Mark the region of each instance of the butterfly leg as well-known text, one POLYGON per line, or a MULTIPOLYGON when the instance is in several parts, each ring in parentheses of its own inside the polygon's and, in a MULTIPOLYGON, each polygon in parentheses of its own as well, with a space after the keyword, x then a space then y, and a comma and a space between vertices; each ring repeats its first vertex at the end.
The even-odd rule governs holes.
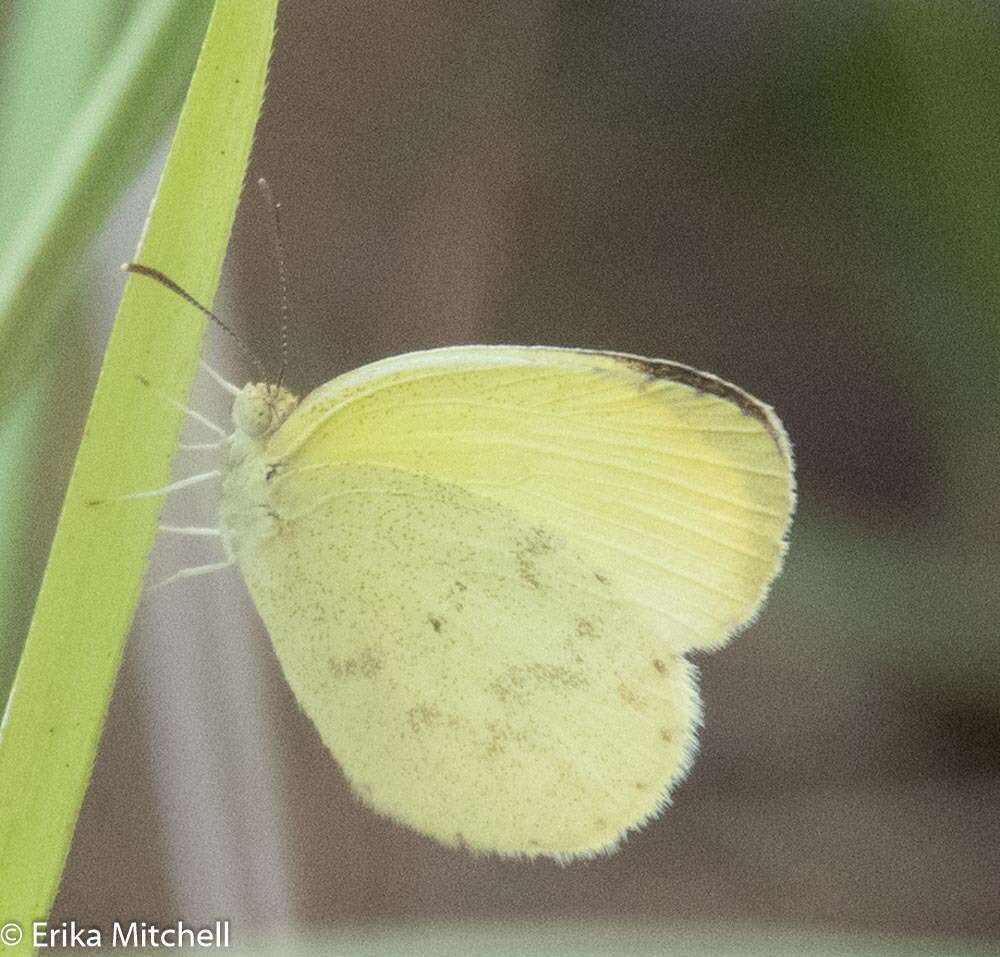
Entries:
POLYGON ((163 496, 204 482, 220 478, 223 472, 217 469, 180 480, 158 489, 135 492, 120 496, 118 500, 130 500, 151 497, 163 496))
POLYGON ((150 591, 154 591, 180 580, 197 577, 210 574, 230 567, 235 563, 232 561, 223 561, 204 565, 185 568, 173 574, 151 586, 150 591))
POLYGON ((180 443, 177 447, 179 451, 205 451, 222 449, 227 444, 224 440, 214 443, 196 443, 190 444, 180 443))
POLYGON ((220 386, 227 392, 234 396, 238 396, 241 391, 237 386, 227 380, 206 362, 203 358, 200 362, 201 368, 220 386))
POLYGON ((170 397, 165 397, 169 404, 183 412, 189 417, 211 431, 218 435, 224 440, 228 437, 226 431, 203 415, 175 400, 170 397))
MULTIPOLYGON (((229 567, 235 562, 230 558, 224 561, 184 568, 152 586, 149 590, 153 591, 179 580, 210 574, 229 567)), ((160 524, 159 531, 169 533, 194 537, 221 537, 221 532, 218 528, 194 526, 179 526, 160 524)))
POLYGON ((218 435, 223 439, 228 438, 228 433, 220 426, 213 422, 203 415, 189 408, 171 397, 164 394, 154 387, 147 378, 140 376, 139 381, 154 392, 159 398, 211 431, 218 435))
POLYGON ((174 534, 185 535, 195 537, 221 537, 221 532, 218 528, 210 527, 186 526, 180 526, 161 524, 158 531, 174 534))
POLYGON ((109 502, 116 502, 162 496, 214 479, 221 478, 222 471, 217 469, 186 478, 157 489, 134 492, 108 499, 89 500, 87 504, 93 506, 103 505, 109 502))

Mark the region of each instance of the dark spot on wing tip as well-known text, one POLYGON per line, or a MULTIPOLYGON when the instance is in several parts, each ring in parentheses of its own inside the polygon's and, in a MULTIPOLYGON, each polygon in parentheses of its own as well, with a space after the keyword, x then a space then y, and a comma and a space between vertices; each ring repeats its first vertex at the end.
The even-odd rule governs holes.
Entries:
POLYGON ((660 729, 660 736, 663 741, 667 743, 673 743, 673 736, 670 730, 665 728, 660 729))
POLYGON ((428 615, 428 622, 436 633, 440 634, 444 625, 444 619, 441 618, 434 615, 428 615))
POLYGON ((636 782, 634 785, 635 789, 642 791, 648 789, 648 784, 641 782, 636 782))
POLYGON ((600 573, 594 572, 594 576, 597 581, 603 585, 607 586, 609 583, 609 579, 600 573))
POLYGON ((527 842, 528 846, 533 847, 540 847, 541 843, 538 841, 530 838, 527 842))
POLYGON ((607 828, 608 824, 607 819, 599 818, 594 820, 594 825, 598 828, 603 829, 607 828))
POLYGON ((667 668, 665 663, 659 659, 654 659, 652 663, 657 672, 662 675, 666 673, 667 668))
POLYGON ((649 379, 674 381, 700 392, 716 396, 736 405, 742 413, 760 422, 775 442, 781 444, 775 424, 766 407, 740 388, 723 380, 685 365, 669 361, 617 354, 618 361, 639 371, 649 379))
POLYGON ((266 482, 270 482, 276 476, 279 470, 279 465, 275 463, 270 463, 267 467, 265 475, 266 482))
POLYGON ((591 637, 596 634, 596 630, 595 626, 591 620, 582 618, 576 620, 576 634, 581 637, 591 637))
POLYGON ((136 377, 140 383, 146 387, 151 387, 151 383, 149 379, 141 375, 137 375, 136 377))

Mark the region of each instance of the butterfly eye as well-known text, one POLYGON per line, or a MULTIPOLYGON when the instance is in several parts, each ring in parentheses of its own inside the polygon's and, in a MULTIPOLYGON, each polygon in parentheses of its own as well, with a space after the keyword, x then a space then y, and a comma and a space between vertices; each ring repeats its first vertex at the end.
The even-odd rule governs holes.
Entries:
POLYGON ((257 390, 248 387, 236 398, 233 409, 233 421, 237 430, 252 438, 260 438, 271 432, 275 419, 275 411, 270 401, 257 390))

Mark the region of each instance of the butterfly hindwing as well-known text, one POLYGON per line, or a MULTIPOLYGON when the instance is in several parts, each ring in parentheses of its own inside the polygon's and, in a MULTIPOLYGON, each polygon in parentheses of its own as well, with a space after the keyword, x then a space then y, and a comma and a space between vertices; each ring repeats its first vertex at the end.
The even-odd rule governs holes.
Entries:
POLYGON ((659 808, 692 754, 698 702, 690 665, 636 622, 608 570, 595 571, 557 531, 525 520, 504 506, 436 479, 378 466, 336 465, 288 474, 276 484, 272 504, 283 520, 282 531, 263 540, 244 556, 243 570, 290 685, 358 794, 374 808, 448 844, 509 854, 571 856, 604 850, 659 808))

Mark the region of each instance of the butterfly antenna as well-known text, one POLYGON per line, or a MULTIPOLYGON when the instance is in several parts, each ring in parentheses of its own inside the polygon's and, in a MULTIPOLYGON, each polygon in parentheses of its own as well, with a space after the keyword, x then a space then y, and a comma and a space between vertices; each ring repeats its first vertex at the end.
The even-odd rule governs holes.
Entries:
POLYGON ((138 263, 129 262, 123 265, 123 270, 127 272, 146 276, 153 279, 173 292, 185 301, 196 308, 220 327, 234 340, 253 363, 265 381, 269 378, 266 368, 261 361, 231 327, 160 270, 138 263))
POLYGON ((282 386, 288 363, 289 346, 288 342, 289 308, 286 262, 281 227, 281 205, 274 200, 273 194, 265 177, 259 177, 258 186, 272 211, 271 228, 278 270, 281 299, 280 309, 281 319, 281 353, 282 359, 277 385, 282 386))

